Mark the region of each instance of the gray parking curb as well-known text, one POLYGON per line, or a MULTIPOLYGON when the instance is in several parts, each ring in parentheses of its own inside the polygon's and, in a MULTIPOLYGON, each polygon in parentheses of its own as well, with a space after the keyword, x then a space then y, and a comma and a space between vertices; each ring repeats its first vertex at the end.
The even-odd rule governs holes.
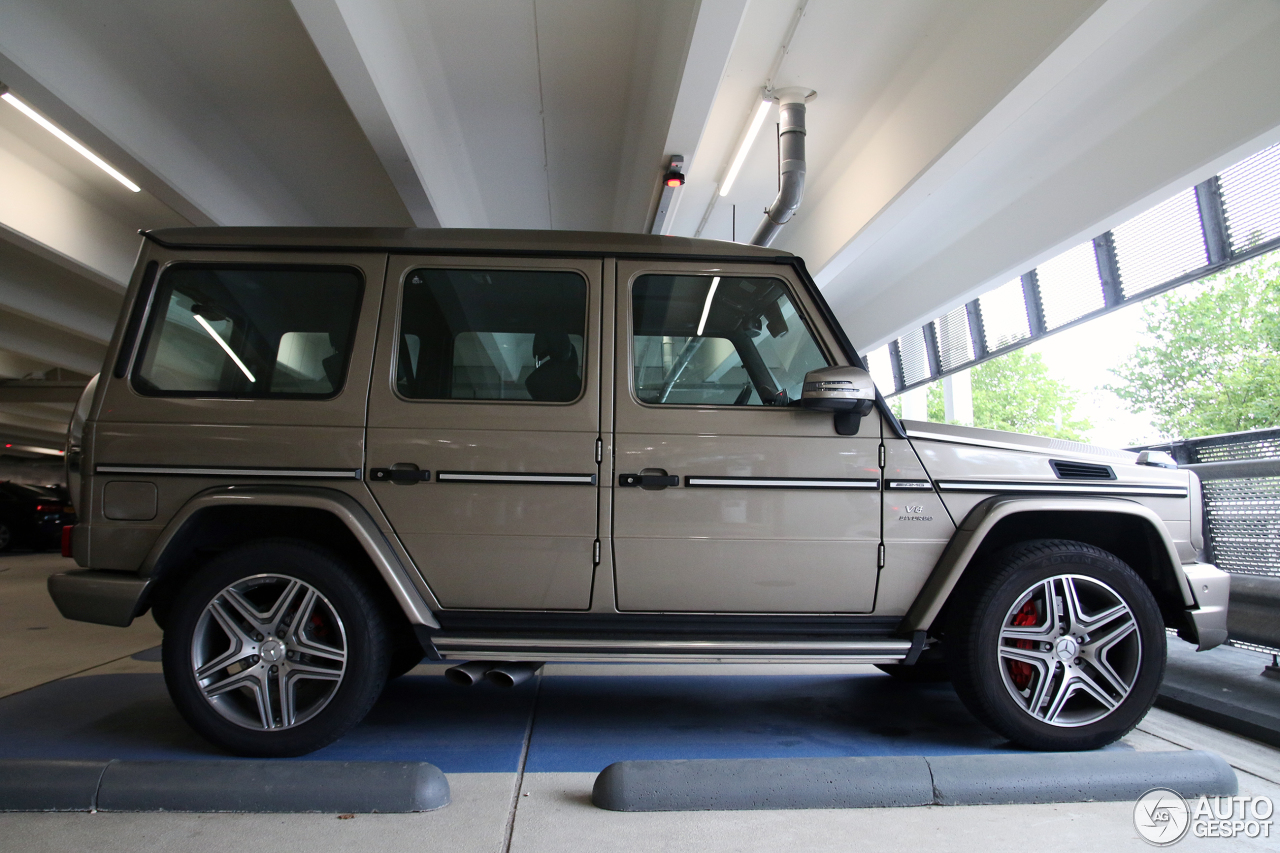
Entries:
POLYGON ((673 761, 627 761, 611 764, 597 776, 591 800, 599 808, 617 811, 665 811, 852 808, 945 805, 1008 804, 1134 800, 1153 787, 1169 787, 1185 795, 1234 795, 1239 787, 1234 771, 1218 754, 1199 751, 1161 752, 1107 752, 1081 753, 1023 753, 1003 755, 820 758, 798 759, 720 759, 673 761))
POLYGON ((448 782, 439 768, 424 762, 221 760, 83 762, 38 760, 0 760, 0 811, 140 811, 287 813, 399 813, 429 811, 448 805, 450 798, 448 782))

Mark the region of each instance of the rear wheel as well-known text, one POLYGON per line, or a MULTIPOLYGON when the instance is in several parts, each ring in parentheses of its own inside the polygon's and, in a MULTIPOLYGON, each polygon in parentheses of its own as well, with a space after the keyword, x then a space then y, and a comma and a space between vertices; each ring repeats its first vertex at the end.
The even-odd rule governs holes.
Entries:
POLYGON ((1110 553, 1080 542, 1044 540, 1016 545, 995 558, 991 575, 959 593, 948 627, 949 670, 959 695, 972 712, 988 725, 1021 746, 1047 750, 1078 750, 1098 748, 1119 739, 1141 720, 1155 699, 1164 672, 1165 633, 1160 611, 1149 589, 1126 564, 1110 553))
POLYGON ((208 740, 238 755, 287 756, 304 754, 331 743, 363 719, 381 691, 388 671, 389 655, 386 627, 373 596, 346 565, 329 553, 303 542, 276 540, 244 544, 212 560, 182 587, 171 605, 163 645, 164 674, 170 695, 187 722, 208 740))
POLYGON ((0 522, 0 553, 7 550, 13 545, 13 536, 12 529, 6 524, 0 522))

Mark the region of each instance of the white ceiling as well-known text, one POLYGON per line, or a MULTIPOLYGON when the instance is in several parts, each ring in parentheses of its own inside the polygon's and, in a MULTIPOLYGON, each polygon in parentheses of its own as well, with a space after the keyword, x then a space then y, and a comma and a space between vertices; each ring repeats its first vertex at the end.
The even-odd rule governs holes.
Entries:
MULTIPOLYGON (((859 347, 875 346, 1280 137, 1280 5, 1273 0, 965 0, 368 0, 218 0, 59 0, 8 0, 0 6, 0 82, 144 187, 132 194, 10 107, 0 108, 0 379, 60 369, 66 378, 90 374, 101 360, 142 229, 181 224, 459 226, 646 231, 669 155, 683 154, 689 176, 664 227, 666 233, 729 239, 747 240, 777 190, 773 113, 730 194, 720 199, 716 189, 765 84, 816 88, 808 113, 808 182, 805 202, 774 245, 802 254, 859 347)), ((53 443, 63 428, 65 405, 0 402, 0 435, 53 443)))

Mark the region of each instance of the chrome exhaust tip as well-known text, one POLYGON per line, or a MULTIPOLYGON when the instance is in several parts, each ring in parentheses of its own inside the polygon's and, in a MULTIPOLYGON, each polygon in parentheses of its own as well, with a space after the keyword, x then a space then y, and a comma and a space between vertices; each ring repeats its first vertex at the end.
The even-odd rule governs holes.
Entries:
POLYGON ((491 683, 500 687, 511 688, 529 679, 544 665, 540 662, 511 662, 494 664, 484 673, 484 677, 491 683))
POLYGON ((483 661, 472 661, 449 668, 444 673, 447 680, 458 686, 471 686, 482 680, 494 665, 483 661))

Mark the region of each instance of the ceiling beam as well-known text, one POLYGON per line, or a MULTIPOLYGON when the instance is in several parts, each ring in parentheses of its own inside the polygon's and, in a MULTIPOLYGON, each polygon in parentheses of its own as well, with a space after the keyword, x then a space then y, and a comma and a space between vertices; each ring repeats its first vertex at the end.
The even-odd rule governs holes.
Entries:
POLYGON ((0 77, 36 108, 79 137, 191 223, 233 225, 373 225, 402 227, 411 223, 407 211, 290 5, 249 0, 220 0, 218 4, 170 3, 104 4, 83 0, 52 4, 37 0, 10 0, 0 8, 0 77))
POLYGON ((9 407, 0 408, 0 435, 42 440, 57 448, 65 439, 66 430, 70 417, 63 420, 55 420, 28 416, 9 407))
POLYGON ((24 317, 0 309, 0 347, 45 364, 90 375, 97 373, 101 370, 106 347, 87 340, 82 337, 55 329, 34 324, 24 317))
POLYGON ((684 110, 686 115, 705 88, 711 88, 711 97, 706 97, 701 117, 704 121, 729 52, 726 48, 720 55, 693 57, 694 38, 700 27, 704 34, 697 47, 700 53, 708 52, 706 29, 728 25, 730 44, 746 0, 707 0, 700 4, 694 0, 665 0, 641 4, 631 71, 627 114, 614 196, 612 230, 620 232, 644 232, 661 188, 661 178, 672 154, 681 154, 691 159, 702 126, 682 113, 678 144, 689 146, 687 151, 668 151, 676 107, 683 92, 685 97, 684 110), (688 124, 697 124, 696 133, 689 132, 688 124))
POLYGON ((857 347, 870 349, 953 308, 1215 173, 1280 138, 1280 92, 1270 82, 1280 78, 1280 54, 1268 47, 1280 41, 1280 8, 1272 4, 1221 5, 1205 0, 1187 0, 1175 5, 1111 0, 1058 49, 973 130, 974 138, 962 138, 816 276, 857 347))
POLYGON ((487 227, 488 218, 454 108, 444 84, 446 77, 439 57, 430 37, 410 41, 409 32, 430 32, 425 28, 414 28, 400 16, 414 12, 389 0, 294 0, 294 8, 334 79, 418 225, 454 227, 487 227), (434 88, 422 83, 435 80, 434 88))
POLYGON ((330 0, 293 0, 293 6, 360 126, 368 139, 417 227, 439 227, 440 223, 411 157, 382 99, 369 68, 365 63, 337 3, 330 0))
POLYGON ((109 291, 95 282, 69 272, 64 266, 53 264, 4 239, 0 232, 0 309, 105 346, 113 332, 123 295, 116 289, 109 291))
POLYGON ((63 382, 48 380, 18 380, 16 381, 0 381, 0 404, 9 403, 77 403, 85 388, 86 382, 63 382))
POLYGON ((20 235, 21 241, 38 245, 44 252, 66 259, 66 265, 86 267, 98 282, 108 282, 121 293, 131 273, 139 243, 137 229, 91 200, 73 178, 47 157, 18 140, 0 136, 0 179, 5 189, 0 194, 0 227, 5 232, 20 235))

